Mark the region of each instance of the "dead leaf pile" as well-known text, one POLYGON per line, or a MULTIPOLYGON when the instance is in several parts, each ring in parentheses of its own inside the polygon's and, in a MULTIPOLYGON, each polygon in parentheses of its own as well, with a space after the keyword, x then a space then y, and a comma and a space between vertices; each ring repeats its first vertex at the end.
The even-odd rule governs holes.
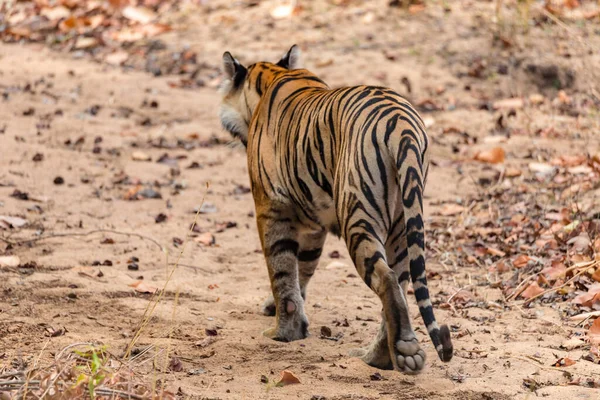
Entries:
MULTIPOLYGON (((568 315, 573 315, 592 310, 600 310, 600 209, 596 201, 600 192, 600 165, 593 156, 580 155, 576 156, 562 156, 536 163, 524 172, 517 182, 506 176, 488 189, 468 199, 462 199, 461 204, 445 203, 428 226, 428 237, 433 251, 430 255, 445 265, 471 265, 486 269, 491 277, 488 284, 501 289, 507 300, 524 299, 526 304, 538 300, 544 302, 566 302, 568 315), (454 216, 455 225, 448 226, 448 216, 454 216)), ((459 301, 462 294, 452 299, 456 308, 475 306, 477 302, 459 301)), ((492 151, 488 162, 493 162, 492 151)))

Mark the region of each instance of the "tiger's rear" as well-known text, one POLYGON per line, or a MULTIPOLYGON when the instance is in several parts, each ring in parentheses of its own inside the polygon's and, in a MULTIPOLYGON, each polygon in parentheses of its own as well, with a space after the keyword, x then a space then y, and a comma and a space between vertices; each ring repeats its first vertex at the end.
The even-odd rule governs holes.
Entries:
POLYGON ((332 90, 310 71, 297 69, 298 51, 294 45, 278 64, 256 63, 246 69, 227 52, 224 56, 224 69, 227 77, 222 90, 221 120, 225 128, 246 145, 250 178, 255 202, 258 228, 274 295, 265 303, 264 312, 276 315, 276 326, 264 333, 275 340, 290 341, 304 338, 308 333, 308 321, 304 312, 306 287, 316 268, 326 234, 330 231, 343 237, 358 272, 365 282, 382 299, 383 319, 378 335, 370 346, 352 352, 371 365, 414 373, 423 369, 425 357, 412 328, 406 297, 409 278, 412 282, 420 312, 440 359, 448 362, 453 354, 448 327, 438 328, 429 296, 425 270, 423 206, 423 192, 429 164, 427 136, 422 121, 412 106, 394 91, 386 88, 362 86, 332 90))

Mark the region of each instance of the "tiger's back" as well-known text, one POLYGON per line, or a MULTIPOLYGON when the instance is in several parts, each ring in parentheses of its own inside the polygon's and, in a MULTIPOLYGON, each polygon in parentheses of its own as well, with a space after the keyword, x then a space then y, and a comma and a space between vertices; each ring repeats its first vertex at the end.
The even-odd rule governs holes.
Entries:
POLYGON ((307 284, 315 270, 327 230, 343 237, 358 272, 365 282, 381 298, 384 318, 379 333, 371 345, 354 353, 370 364, 382 368, 393 368, 407 372, 418 372, 424 365, 425 353, 421 350, 411 326, 406 299, 408 280, 412 280, 419 308, 439 357, 446 362, 453 356, 448 327, 438 328, 429 298, 425 273, 423 212, 422 195, 428 170, 428 141, 422 120, 407 101, 389 88, 360 86, 333 90, 308 70, 294 69, 292 63, 296 57, 294 46, 278 64, 258 63, 246 69, 225 53, 225 68, 233 84, 223 98, 222 124, 247 145, 248 165, 257 214, 257 222, 271 281, 273 296, 264 309, 276 315, 276 327, 264 334, 278 340, 294 340, 306 337, 308 324, 303 307, 307 284), (235 118, 230 118, 234 108, 238 111, 235 118), (246 122, 246 134, 239 129, 246 122))

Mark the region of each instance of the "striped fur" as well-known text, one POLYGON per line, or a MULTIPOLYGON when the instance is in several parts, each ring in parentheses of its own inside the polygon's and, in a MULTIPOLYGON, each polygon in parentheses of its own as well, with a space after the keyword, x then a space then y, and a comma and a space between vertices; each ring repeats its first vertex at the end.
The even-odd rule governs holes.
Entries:
POLYGON ((316 267, 327 231, 343 237, 357 270, 364 281, 381 299, 383 320, 379 334, 368 348, 353 352, 371 365, 414 373, 422 369, 425 358, 411 326, 406 298, 407 284, 411 279, 421 315, 440 359, 448 362, 452 356, 450 333, 446 326, 437 327, 427 287, 424 246, 423 193, 429 165, 428 140, 423 122, 412 106, 393 90, 382 87, 365 86, 331 89, 315 75, 304 69, 297 69, 298 49, 295 45, 277 64, 261 62, 245 68, 227 52, 223 59, 226 78, 221 88, 222 100, 220 115, 223 126, 247 147, 248 165, 256 211, 258 228, 271 282, 273 296, 265 305, 265 313, 276 315, 276 327, 264 333, 275 340, 291 341, 307 337, 308 322, 304 312, 305 289, 316 267))

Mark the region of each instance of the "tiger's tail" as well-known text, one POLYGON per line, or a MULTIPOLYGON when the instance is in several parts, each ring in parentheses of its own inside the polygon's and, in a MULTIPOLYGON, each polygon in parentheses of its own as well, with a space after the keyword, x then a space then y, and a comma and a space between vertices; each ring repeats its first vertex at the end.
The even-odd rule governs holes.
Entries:
POLYGON ((404 213, 404 220, 406 229, 408 256, 410 264, 410 275, 415 295, 421 316, 440 359, 445 362, 450 361, 453 355, 453 347, 448 326, 444 325, 438 328, 428 290, 425 266, 425 245, 423 213, 423 198, 424 184, 427 168, 427 160, 423 157, 419 141, 415 135, 414 131, 409 130, 402 133, 398 149, 396 164, 398 172, 398 179, 404 213))

